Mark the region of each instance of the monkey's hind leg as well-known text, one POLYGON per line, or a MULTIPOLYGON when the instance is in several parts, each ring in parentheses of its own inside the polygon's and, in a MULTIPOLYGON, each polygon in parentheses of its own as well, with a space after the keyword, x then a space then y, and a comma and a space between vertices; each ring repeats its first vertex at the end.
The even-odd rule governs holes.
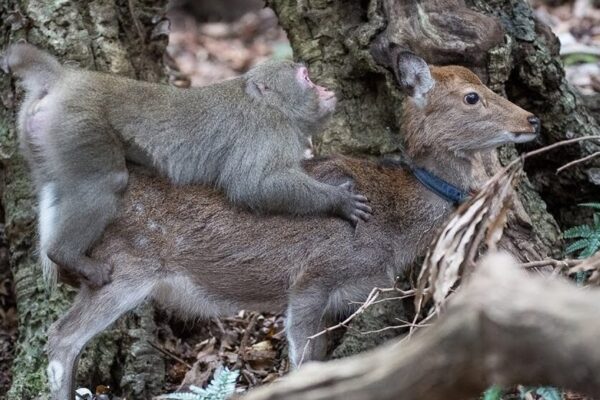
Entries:
POLYGON ((73 185, 62 186, 57 182, 58 190, 54 230, 48 235, 51 236, 45 250, 48 258, 63 268, 76 275, 81 277, 85 282, 94 287, 99 287, 109 282, 112 269, 110 264, 98 261, 89 257, 87 253, 96 241, 100 239, 106 227, 117 215, 121 198, 122 189, 126 186, 128 172, 124 172, 114 172, 100 178, 92 177, 77 182, 73 185))

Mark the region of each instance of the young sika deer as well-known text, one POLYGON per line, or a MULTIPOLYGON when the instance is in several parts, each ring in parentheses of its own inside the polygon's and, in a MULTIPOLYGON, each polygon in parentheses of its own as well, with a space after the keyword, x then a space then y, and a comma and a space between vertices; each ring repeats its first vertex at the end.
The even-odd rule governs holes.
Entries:
POLYGON ((198 186, 174 187, 162 180, 134 170, 125 196, 122 216, 109 228, 91 255, 115 266, 111 282, 102 288, 82 287, 70 310, 50 328, 48 346, 49 360, 48 375, 54 398, 64 400, 71 397, 75 360, 86 343, 125 312, 149 299, 181 316, 216 316, 246 309, 287 312, 287 335, 291 361, 296 366, 302 361, 323 359, 326 347, 325 339, 320 337, 306 346, 307 338, 340 316, 352 311, 351 304, 363 301, 373 287, 390 285, 397 273, 414 261, 430 242, 433 232, 453 209, 453 201, 476 184, 471 176, 471 163, 476 152, 487 151, 503 144, 529 141, 535 137, 540 123, 536 117, 486 88, 474 74, 462 67, 428 67, 422 59, 405 52, 396 61, 410 94, 406 102, 406 150, 419 169, 406 170, 398 166, 385 166, 370 161, 341 157, 306 162, 307 173, 321 181, 337 185, 350 179, 370 200, 374 213, 372 220, 354 227, 337 218, 274 216, 258 216, 236 209, 217 191, 198 186))

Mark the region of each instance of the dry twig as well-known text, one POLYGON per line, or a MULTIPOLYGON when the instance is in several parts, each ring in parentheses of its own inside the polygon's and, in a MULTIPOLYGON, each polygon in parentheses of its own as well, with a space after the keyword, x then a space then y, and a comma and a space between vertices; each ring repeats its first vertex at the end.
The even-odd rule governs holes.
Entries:
POLYGON ((347 324, 353 320, 357 316, 364 312, 367 308, 374 304, 379 297, 382 293, 393 292, 401 292, 404 296, 406 293, 399 289, 395 288, 374 288, 367 297, 365 301, 357 310, 344 320, 337 324, 327 328, 313 335, 309 336, 303 350, 302 356, 298 365, 302 365, 304 358, 306 352, 312 340, 322 335, 326 334, 343 327, 347 327, 347 324))
POLYGON ((134 5, 133 4, 133 0, 128 0, 128 7, 137 33, 140 39, 142 47, 146 42, 145 36, 143 32, 143 27, 141 23, 137 17, 135 13, 134 5))
POLYGON ((193 369, 193 366, 181 358, 157 344, 150 341, 147 341, 148 344, 155 349, 165 355, 184 365, 189 369, 193 369))
POLYGON ((240 342, 238 353, 239 357, 236 363, 236 368, 240 368, 244 360, 244 356, 250 335, 251 332, 253 331, 259 316, 259 313, 254 313, 248 325, 245 330, 242 338, 240 342))
POLYGON ((556 172, 557 174, 568 168, 581 163, 585 162, 598 156, 600 156, 600 151, 598 151, 587 156, 570 162, 558 168, 556 172))
POLYGON ((568 259, 563 260, 549 259, 545 259, 543 260, 533 261, 525 263, 520 264, 521 267, 527 269, 537 268, 551 266, 555 268, 564 269, 573 267, 577 265, 584 260, 568 259))

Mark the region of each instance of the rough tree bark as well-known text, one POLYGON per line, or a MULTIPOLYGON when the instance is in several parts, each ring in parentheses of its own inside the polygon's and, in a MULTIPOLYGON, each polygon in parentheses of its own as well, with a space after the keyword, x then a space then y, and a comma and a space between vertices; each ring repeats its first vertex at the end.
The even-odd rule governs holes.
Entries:
MULTIPOLYGON (((541 117, 543 126, 540 142, 550 143, 569 137, 600 133, 598 124, 566 81, 558 54, 558 42, 549 29, 535 20, 530 5, 524 0, 469 1, 459 0, 381 0, 357 1, 326 0, 268 0, 268 4, 275 10, 291 42, 296 57, 308 64, 318 80, 333 86, 340 97, 337 113, 316 148, 322 153, 337 152, 377 155, 402 151, 401 95, 396 87, 393 74, 375 62, 370 51, 380 41, 385 40, 412 51, 434 64, 461 64, 473 69, 491 88, 541 117)), ((600 187, 595 184, 597 163, 582 164, 556 177, 556 167, 571 159, 590 154, 598 149, 598 144, 587 142, 537 159, 527 164, 528 176, 519 187, 515 213, 510 218, 503 246, 524 261, 547 256, 560 256, 560 230, 554 217, 563 217, 572 225, 572 209, 578 201, 599 195, 600 187), (547 203, 551 204, 554 216, 547 211, 547 203)), ((359 329, 374 330, 388 325, 398 317, 406 319, 407 308, 398 302, 380 304, 354 322, 359 329)), ((362 336, 354 330, 347 334, 335 353, 341 357, 374 346, 395 333, 389 331, 382 335, 362 336)), ((513 146, 499 151, 500 161, 505 162, 517 154, 513 146)), ((499 166, 498 158, 494 157, 484 164, 488 175, 499 166)))
POLYGON ((475 398, 490 384, 515 385, 551 385, 573 389, 596 398, 600 395, 600 380, 597 371, 600 366, 600 353, 597 346, 600 290, 583 291, 570 282, 529 275, 523 271, 507 256, 495 255, 483 260, 471 280, 449 303, 447 311, 432 327, 426 328, 409 341, 400 344, 392 343, 355 357, 323 364, 316 363, 308 365, 277 383, 257 389, 244 396, 244 400, 395 400, 457 400, 475 398))
MULTIPOLYGON (((163 75, 160 62, 166 43, 165 36, 157 35, 156 20, 160 18, 164 1, 136 0, 45 1, 41 0, 15 1, 5 0, 0 3, 0 48, 18 40, 23 39, 47 49, 63 60, 86 68, 112 72, 151 81, 160 80, 163 75)), ((13 365, 13 385, 6 398, 20 400, 46 397, 47 388, 45 370, 47 361, 43 350, 46 329, 68 305, 72 292, 64 287, 51 294, 43 285, 35 253, 35 202, 25 164, 18 152, 14 119, 19 94, 8 76, 3 75, 0 84, 0 92, 3 106, 0 110, 0 156, 2 176, 0 191, 6 218, 6 232, 10 249, 10 262, 14 278, 19 315, 19 335, 16 358, 13 365)), ((155 327, 152 307, 146 307, 135 312, 93 343, 81 357, 79 382, 86 387, 99 382, 114 385, 132 398, 147 398, 161 388, 164 377, 163 359, 146 341, 153 336, 155 327)))

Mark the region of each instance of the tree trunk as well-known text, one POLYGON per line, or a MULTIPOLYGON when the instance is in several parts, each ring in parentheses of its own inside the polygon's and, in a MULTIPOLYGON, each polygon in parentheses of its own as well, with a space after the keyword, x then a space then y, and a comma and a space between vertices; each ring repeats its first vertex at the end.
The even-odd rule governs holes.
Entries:
MULTIPOLYGON (((24 39, 50 51, 64 61, 72 62, 86 68, 112 72, 150 81, 157 81, 163 77, 160 62, 167 40, 160 40, 155 21, 162 16, 161 2, 138 0, 47 1, 41 0, 15 1, 5 0, 0 3, 0 47, 24 39)), ((6 233, 9 245, 10 263, 14 278, 19 318, 19 334, 16 357, 13 364, 13 384, 6 398, 18 400, 46 397, 47 389, 45 369, 47 362, 43 348, 46 338, 46 328, 67 308, 73 290, 62 286, 52 294, 44 286, 35 253, 35 200, 25 164, 18 151, 15 124, 16 105, 20 96, 9 77, 3 74, 0 89, 3 106, 0 110, 0 152, 2 172, 1 190, 6 222, 6 233)), ((99 383, 115 386, 132 398, 147 398, 161 388, 164 377, 163 358, 146 342, 154 336, 154 312, 149 306, 136 311, 88 346, 81 359, 78 382, 87 387, 99 383)))
MULTIPOLYGON (((541 117, 543 124, 540 142, 551 143, 569 137, 600 133, 600 127, 572 88, 567 84, 558 53, 558 42, 548 28, 535 20, 530 6, 523 0, 472 1, 454 0, 384 0, 357 1, 325 0, 269 0, 268 4, 275 10, 291 42, 296 57, 309 65, 317 80, 334 87, 341 98, 334 119, 315 148, 322 153, 337 152, 376 155, 402 151, 402 118, 400 105, 403 98, 396 86, 394 75, 373 60, 371 51, 379 43, 387 41, 414 52, 433 65, 458 64, 471 68, 494 90, 541 117)), ((565 220, 572 224, 572 209, 578 201, 600 194, 600 187, 592 184, 594 175, 593 163, 581 164, 555 177, 556 167, 572 159, 590 154, 598 149, 598 145, 588 142, 545 155, 527 163, 528 179, 524 179, 517 190, 518 197, 502 246, 523 261, 561 255, 560 230, 555 218, 569 217, 565 220), (546 201, 551 204, 554 216, 547 211, 546 201)), ((388 326, 396 317, 405 320, 411 308, 398 302, 379 304, 353 322, 360 328, 374 330, 388 326)), ((354 330, 347 333, 335 354, 341 356, 372 347, 398 332, 388 331, 381 335, 364 336, 354 330)), ((482 169, 489 175, 502 163, 516 156, 515 147, 502 148, 482 169)))

